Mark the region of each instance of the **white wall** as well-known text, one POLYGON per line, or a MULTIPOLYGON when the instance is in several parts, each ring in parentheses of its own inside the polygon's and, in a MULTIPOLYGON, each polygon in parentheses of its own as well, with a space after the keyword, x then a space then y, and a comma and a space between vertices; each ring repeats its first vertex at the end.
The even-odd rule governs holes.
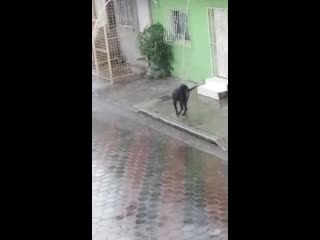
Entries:
POLYGON ((151 18, 150 9, 149 0, 136 0, 137 2, 137 9, 138 13, 139 27, 140 31, 143 31, 146 27, 151 25, 151 18))
POLYGON ((133 29, 119 28, 119 32, 121 43, 121 47, 128 63, 135 65, 139 65, 144 66, 147 64, 138 60, 141 56, 138 50, 137 44, 137 39, 138 33, 144 30, 144 28, 151 24, 151 15, 149 5, 149 0, 131 0, 135 1, 133 5, 134 11, 133 13, 134 27, 133 29))

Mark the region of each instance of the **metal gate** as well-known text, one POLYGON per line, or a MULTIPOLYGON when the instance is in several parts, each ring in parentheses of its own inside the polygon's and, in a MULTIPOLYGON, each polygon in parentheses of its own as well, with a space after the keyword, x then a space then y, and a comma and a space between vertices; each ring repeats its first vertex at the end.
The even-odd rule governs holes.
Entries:
POLYGON ((92 44, 92 67, 93 71, 97 76, 109 80, 112 84, 116 78, 130 73, 130 68, 126 64, 125 58, 122 52, 120 44, 119 32, 118 27, 118 21, 116 13, 116 1, 112 0, 106 0, 104 5, 98 13, 97 19, 93 21, 92 44))

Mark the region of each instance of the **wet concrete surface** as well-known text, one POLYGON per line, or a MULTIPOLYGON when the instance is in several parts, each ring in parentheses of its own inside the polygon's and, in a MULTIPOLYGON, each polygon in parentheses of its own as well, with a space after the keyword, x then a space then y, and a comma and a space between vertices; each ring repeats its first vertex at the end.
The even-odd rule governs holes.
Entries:
POLYGON ((217 149, 212 150, 204 143, 162 125, 129 112, 103 100, 93 97, 92 134, 92 234, 94 240, 131 239, 228 239, 228 199, 227 162, 224 155, 217 149))
POLYGON ((177 85, 181 84, 180 80, 176 78, 172 78, 153 80, 149 80, 145 78, 141 78, 140 80, 136 80, 131 82, 127 84, 117 84, 111 85, 106 89, 99 92, 99 96, 111 100, 120 104, 131 106, 137 104, 148 103, 148 102, 168 94, 171 95, 172 91, 177 85))
POLYGON ((107 87, 111 86, 111 82, 104 79, 98 78, 96 75, 92 75, 92 93, 96 95, 100 94, 98 93, 106 89, 107 87))
POLYGON ((146 110, 151 111, 155 114, 158 114, 166 118, 167 120, 182 124, 205 132, 212 135, 228 140, 228 98, 222 99, 221 101, 217 101, 204 96, 202 96, 193 91, 190 95, 188 103, 188 112, 186 116, 181 116, 177 117, 173 107, 172 101, 170 97, 165 100, 160 99, 151 104, 146 107, 145 106, 141 107, 142 110, 146 110))
MULTIPOLYGON (((189 128, 195 131, 219 140, 226 150, 228 145, 228 97, 219 101, 197 94, 196 90, 192 91, 189 99, 188 106, 189 110, 187 116, 183 116, 177 117, 174 110, 171 98, 172 90, 182 83, 178 78, 167 78, 154 80, 142 79, 126 84, 121 85, 119 84, 113 85, 99 92, 100 97, 122 105, 130 106, 143 112, 147 112, 154 116, 158 116, 176 125, 180 125, 185 128, 189 128)), ((192 83, 187 83, 190 87, 196 85, 192 83)))

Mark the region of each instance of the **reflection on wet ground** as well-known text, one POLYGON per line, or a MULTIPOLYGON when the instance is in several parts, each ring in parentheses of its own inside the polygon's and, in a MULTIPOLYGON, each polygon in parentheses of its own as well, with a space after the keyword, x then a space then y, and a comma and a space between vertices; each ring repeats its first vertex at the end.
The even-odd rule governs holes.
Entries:
POLYGON ((123 127, 124 122, 118 119, 105 123, 93 120, 92 165, 92 192, 93 204, 92 209, 93 239, 97 240, 104 239, 188 239, 227 239, 228 223, 227 162, 191 147, 184 143, 162 134, 145 126, 136 126, 130 129, 123 127))

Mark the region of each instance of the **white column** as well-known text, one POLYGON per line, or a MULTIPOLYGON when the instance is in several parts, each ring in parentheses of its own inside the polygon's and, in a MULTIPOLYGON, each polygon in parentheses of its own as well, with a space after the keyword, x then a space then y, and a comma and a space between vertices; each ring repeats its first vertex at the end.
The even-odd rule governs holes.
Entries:
POLYGON ((151 18, 150 9, 149 0, 136 0, 137 6, 138 15, 139 23, 139 28, 140 32, 144 30, 146 27, 151 25, 151 18))

